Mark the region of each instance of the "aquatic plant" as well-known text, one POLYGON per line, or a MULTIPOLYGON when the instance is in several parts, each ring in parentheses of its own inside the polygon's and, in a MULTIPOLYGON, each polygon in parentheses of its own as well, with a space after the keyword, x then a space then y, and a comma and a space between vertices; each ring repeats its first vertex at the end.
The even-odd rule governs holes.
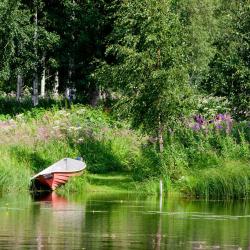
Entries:
POLYGON ((181 189, 184 194, 198 198, 214 199, 218 199, 247 198, 250 193, 250 168, 246 163, 237 161, 232 161, 227 163, 223 166, 218 168, 210 168, 203 170, 192 172, 190 174, 179 179, 177 183, 181 189))

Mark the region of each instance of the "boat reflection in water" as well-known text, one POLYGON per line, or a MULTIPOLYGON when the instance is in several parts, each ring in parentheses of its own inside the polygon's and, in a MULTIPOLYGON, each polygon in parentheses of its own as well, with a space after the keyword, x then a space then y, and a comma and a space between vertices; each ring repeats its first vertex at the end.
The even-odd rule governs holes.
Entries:
POLYGON ((79 249, 81 245, 81 239, 80 235, 83 230, 84 232, 85 222, 85 206, 82 204, 77 204, 69 201, 65 198, 59 195, 54 192, 48 193, 42 193, 38 194, 36 193, 33 197, 34 201, 34 205, 37 211, 36 215, 35 224, 36 235, 37 249, 43 249, 45 245, 48 249, 51 246, 55 247, 59 249, 79 249))
POLYGON ((53 206, 59 206, 59 207, 64 204, 65 205, 69 203, 67 199, 64 197, 59 195, 54 192, 35 192, 31 194, 34 201, 40 203, 40 205, 47 204, 53 206))

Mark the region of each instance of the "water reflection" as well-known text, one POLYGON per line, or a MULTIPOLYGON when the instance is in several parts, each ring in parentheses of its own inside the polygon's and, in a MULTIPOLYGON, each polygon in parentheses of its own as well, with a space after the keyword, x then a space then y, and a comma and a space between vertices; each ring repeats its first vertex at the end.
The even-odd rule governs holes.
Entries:
POLYGON ((156 237, 154 244, 154 248, 155 250, 159 250, 161 246, 162 236, 162 207, 163 199, 162 194, 159 198, 159 213, 158 226, 157 230, 156 237))
POLYGON ((111 194, 107 195, 101 194, 61 197, 53 192, 44 196, 31 197, 27 194, 0 197, 0 215, 1 219, 0 236, 0 249, 120 249, 227 249, 249 249, 250 223, 249 201, 229 202, 213 202, 191 201, 175 198, 164 199, 161 204, 157 197, 138 197, 134 195, 122 194, 111 194))
POLYGON ((34 197, 34 206, 38 211, 33 219, 36 225, 35 233, 38 246, 37 249, 43 249, 50 246, 57 249, 81 249, 81 232, 85 230, 84 226, 85 216, 85 208, 84 204, 79 204, 70 202, 65 198, 58 195, 54 192, 34 197))

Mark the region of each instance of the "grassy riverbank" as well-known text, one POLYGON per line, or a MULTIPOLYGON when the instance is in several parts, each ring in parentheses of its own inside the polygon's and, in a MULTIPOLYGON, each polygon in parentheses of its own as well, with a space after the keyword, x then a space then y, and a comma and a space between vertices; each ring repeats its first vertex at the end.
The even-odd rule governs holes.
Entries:
POLYGON ((0 125, 0 189, 4 192, 25 190, 29 186, 29 177, 61 158, 83 156, 89 169, 85 175, 73 179, 58 192, 72 192, 76 191, 91 192, 128 192, 157 193, 159 186, 159 176, 163 176, 165 189, 169 192, 180 191, 187 196, 221 199, 226 198, 245 198, 249 196, 250 168, 249 123, 235 123, 230 134, 222 131, 212 130, 205 133, 194 131, 189 128, 180 127, 172 133, 165 133, 165 149, 163 154, 159 156, 149 138, 136 131, 131 130, 126 122, 115 119, 100 109, 93 109, 87 106, 77 105, 66 110, 55 104, 53 107, 48 107, 24 110, 24 112, 17 115, 2 115, 0 125))

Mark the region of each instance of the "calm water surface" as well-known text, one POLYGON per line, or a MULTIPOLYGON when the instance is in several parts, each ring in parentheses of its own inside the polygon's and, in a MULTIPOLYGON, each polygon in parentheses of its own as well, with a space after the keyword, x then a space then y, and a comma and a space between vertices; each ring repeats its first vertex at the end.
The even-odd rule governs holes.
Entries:
POLYGON ((67 199, 54 194, 35 200, 28 194, 20 194, 18 195, 4 196, 0 197, 0 249, 119 249, 189 249, 245 249, 250 250, 250 201, 230 202, 218 202, 190 201, 177 198, 167 198, 160 204, 158 198, 146 197, 139 197, 135 195, 121 194, 108 195, 100 194, 81 196, 71 196, 67 199))

